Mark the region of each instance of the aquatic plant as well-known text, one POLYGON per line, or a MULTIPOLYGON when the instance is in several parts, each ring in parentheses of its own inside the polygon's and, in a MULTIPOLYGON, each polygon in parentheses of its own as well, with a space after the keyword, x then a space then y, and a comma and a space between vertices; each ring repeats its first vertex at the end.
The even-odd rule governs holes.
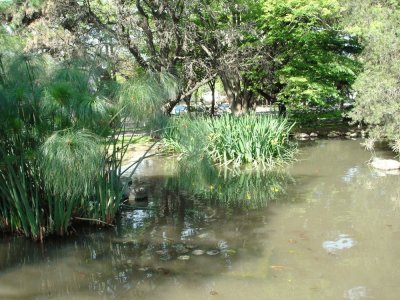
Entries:
POLYGON ((247 115, 238 118, 229 115, 225 115, 218 119, 213 120, 211 124, 212 128, 212 134, 208 136, 209 142, 207 149, 212 160, 226 165, 231 163, 238 165, 249 163, 258 164, 269 166, 292 160, 295 150, 295 144, 289 140, 289 133, 293 125, 285 119, 269 115, 265 116, 247 115))
MULTIPOLYGON (((10 57, 2 62, 4 76, 0 83, 0 116, 2 120, 0 131, 0 229, 15 232, 40 240, 50 234, 65 235, 74 219, 87 220, 99 224, 111 224, 119 208, 124 187, 120 180, 122 160, 132 142, 135 138, 131 131, 138 127, 142 117, 147 112, 154 112, 155 105, 148 105, 153 101, 158 101, 166 95, 162 92, 162 82, 160 78, 157 88, 147 87, 151 91, 158 91, 159 98, 152 94, 146 105, 141 106, 137 103, 146 98, 144 81, 140 81, 140 89, 134 87, 135 83, 127 82, 131 89, 122 88, 119 94, 115 83, 104 82, 83 67, 71 65, 65 66, 50 65, 39 57, 22 55, 10 57), (125 128, 129 118, 131 124, 129 131, 125 128), (129 106, 129 101, 136 101, 134 105, 129 106)), ((157 81, 145 81, 154 86, 157 81)))
POLYGON ((269 115, 261 116, 251 114, 238 117, 228 115, 224 115, 218 118, 196 117, 198 118, 173 118, 170 125, 170 129, 164 132, 163 138, 167 150, 177 152, 183 154, 210 158, 215 163, 222 165, 240 166, 246 164, 261 165, 269 168, 292 160, 296 151, 296 144, 289 140, 289 133, 293 126, 287 119, 269 115))

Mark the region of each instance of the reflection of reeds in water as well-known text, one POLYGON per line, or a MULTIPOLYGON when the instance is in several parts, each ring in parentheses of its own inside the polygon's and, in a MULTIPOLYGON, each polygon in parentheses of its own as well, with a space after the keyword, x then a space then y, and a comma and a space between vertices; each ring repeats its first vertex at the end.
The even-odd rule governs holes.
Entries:
POLYGON ((287 185, 291 180, 289 176, 282 170, 269 170, 261 169, 241 170, 215 167, 210 163, 206 161, 195 163, 190 163, 186 161, 181 165, 177 179, 176 177, 177 182, 170 182, 170 184, 179 184, 180 191, 184 191, 193 196, 220 206, 235 208, 253 209, 267 206, 268 202, 279 199, 279 195, 284 193, 287 185))

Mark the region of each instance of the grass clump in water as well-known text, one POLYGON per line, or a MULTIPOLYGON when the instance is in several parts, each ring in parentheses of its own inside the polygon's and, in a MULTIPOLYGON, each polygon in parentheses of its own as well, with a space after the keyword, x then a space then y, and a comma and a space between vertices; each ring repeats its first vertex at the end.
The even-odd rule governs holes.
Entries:
POLYGON ((183 155, 190 155, 207 158, 217 164, 222 165, 242 166, 248 164, 259 165, 270 168, 276 165, 280 165, 289 162, 293 160, 297 149, 296 143, 289 140, 289 134, 294 124, 290 123, 287 119, 268 115, 261 116, 251 114, 238 117, 228 115, 224 115, 219 118, 210 118, 204 117, 192 118, 175 118, 171 120, 171 125, 169 129, 165 131, 163 136, 165 147, 168 151, 180 153, 183 155))

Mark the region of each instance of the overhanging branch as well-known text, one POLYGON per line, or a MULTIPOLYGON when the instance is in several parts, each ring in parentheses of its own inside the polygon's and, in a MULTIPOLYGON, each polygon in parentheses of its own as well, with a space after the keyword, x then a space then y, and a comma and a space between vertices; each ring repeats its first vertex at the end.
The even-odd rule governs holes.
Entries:
POLYGON ((199 82, 192 88, 184 93, 183 93, 181 98, 184 98, 191 95, 192 94, 198 89, 202 86, 206 84, 210 81, 217 77, 217 73, 215 73, 213 74, 199 82))

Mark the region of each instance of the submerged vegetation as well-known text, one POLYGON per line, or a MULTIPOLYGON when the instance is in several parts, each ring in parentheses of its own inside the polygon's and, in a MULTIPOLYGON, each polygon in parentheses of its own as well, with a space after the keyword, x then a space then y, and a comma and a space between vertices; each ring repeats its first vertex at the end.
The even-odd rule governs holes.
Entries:
POLYGON ((275 165, 283 164, 292 160, 296 151, 296 144, 288 138, 293 125, 286 119, 268 115, 247 115, 236 117, 229 115, 224 115, 218 118, 196 117, 198 118, 175 118, 171 119, 170 129, 165 132, 163 137, 167 150, 180 153, 187 156, 209 159, 215 163, 222 165, 232 165, 236 167, 248 164, 258 165, 269 168, 275 165))

